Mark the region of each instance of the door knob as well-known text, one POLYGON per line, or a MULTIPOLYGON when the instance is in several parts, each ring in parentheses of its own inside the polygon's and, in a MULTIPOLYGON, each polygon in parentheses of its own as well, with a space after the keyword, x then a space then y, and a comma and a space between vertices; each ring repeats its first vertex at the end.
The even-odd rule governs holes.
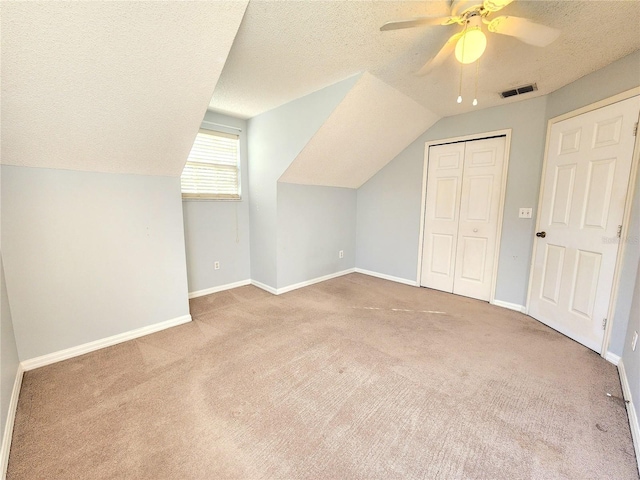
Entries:
POLYGON ((542 231, 543 232, 537 232, 536 235, 537 237, 544 238, 546 237, 546 232, 542 231))

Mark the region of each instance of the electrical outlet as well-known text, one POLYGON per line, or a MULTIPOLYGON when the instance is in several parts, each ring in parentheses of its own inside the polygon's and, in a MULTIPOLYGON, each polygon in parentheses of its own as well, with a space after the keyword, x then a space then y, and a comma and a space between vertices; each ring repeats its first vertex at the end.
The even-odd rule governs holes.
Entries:
POLYGON ((638 333, 639 332, 635 331, 632 338, 632 351, 636 351, 635 350, 637 343, 638 337, 638 333))
POLYGON ((220 268, 220 263, 221 262, 218 261, 214 262, 214 268, 215 270, 219 270, 220 268))
POLYGON ((520 208, 519 211, 519 218, 524 218, 528 219, 532 218, 532 208, 520 208))
POLYGON ((344 252, 345 251, 341 250, 339 252, 339 258, 342 258, 340 259, 344 258, 344 252))

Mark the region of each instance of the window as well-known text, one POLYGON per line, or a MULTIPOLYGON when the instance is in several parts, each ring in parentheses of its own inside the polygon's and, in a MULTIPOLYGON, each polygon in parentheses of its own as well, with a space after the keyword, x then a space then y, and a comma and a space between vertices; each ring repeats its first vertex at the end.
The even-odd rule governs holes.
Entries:
POLYGON ((210 130, 201 129, 197 135, 181 176, 182 198, 207 199, 240 199, 239 164, 239 136, 210 130))

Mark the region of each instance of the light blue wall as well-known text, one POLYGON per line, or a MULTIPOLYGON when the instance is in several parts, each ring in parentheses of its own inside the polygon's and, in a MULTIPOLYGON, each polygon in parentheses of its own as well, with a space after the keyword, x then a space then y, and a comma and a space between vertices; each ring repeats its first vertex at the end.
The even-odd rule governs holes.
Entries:
POLYGON ((0 440, 4 433, 8 414, 9 406, 19 364, 19 360, 14 333, 10 306, 5 282, 4 267, 2 260, 2 255, 0 252, 0 364, 0 440))
POLYGON ((632 351, 632 337, 635 331, 640 334, 640 262, 635 263, 635 277, 632 290, 632 303, 628 317, 627 328, 623 348, 622 359, 630 389, 634 407, 636 414, 636 418, 640 419, 640 339, 637 343, 635 351, 632 351))
POLYGON ((640 49, 606 67, 585 76, 562 88, 548 95, 549 99, 547 113, 549 119, 580 108, 631 89, 640 85, 640 49))
POLYGON ((264 113, 249 120, 248 131, 249 170, 251 251, 251 278, 274 288, 278 286, 277 248, 278 241, 277 212, 278 208, 277 191, 279 178, 359 78, 355 76, 264 113))
POLYGON ((424 135, 422 135, 368 181, 357 190, 356 262, 356 267, 405 279, 415 281, 417 268, 422 174, 423 169, 422 160, 424 153, 424 135))
POLYGON ((207 111, 202 127, 240 135, 241 180, 241 201, 213 201, 183 200, 183 211, 189 291, 193 292, 250 279, 250 233, 249 210, 249 191, 247 151, 247 121, 207 111), (215 261, 220 261, 220 269, 215 271, 214 266, 215 261), (223 125, 239 128, 239 131, 218 126, 223 125))
POLYGON ((188 315, 186 264, 179 177, 169 177, 95 173, 9 166, 2 166, 2 251, 14 329, 20 359, 25 360, 182 316, 188 315))
POLYGON ((620 280, 616 305, 609 346, 609 351, 621 357, 625 344, 629 339, 627 329, 627 325, 631 316, 632 301, 636 284, 636 272, 637 266, 640 261, 640 168, 635 181, 635 192, 633 196, 630 222, 627 236, 624 240, 624 247, 622 251, 623 259, 620 275, 620 280))
POLYGON ((520 102, 441 119, 401 153, 388 165, 358 190, 357 209, 357 249, 356 267, 415 281, 417 276, 421 198, 425 142, 511 128, 512 135, 496 293, 496 299, 520 305, 525 305, 534 228, 534 220, 518 218, 518 208, 527 207, 537 208, 539 183, 544 149, 546 97, 540 97, 520 102))
POLYGON ((356 189, 300 185, 278 183, 278 288, 284 287, 355 267, 356 209, 356 189), (344 258, 340 259, 338 254, 340 250, 344 250, 344 258))
MULTIPOLYGON (((633 88, 640 86, 640 51, 637 51, 606 67, 582 78, 554 92, 548 96, 547 118, 549 119, 604 99, 633 88)), ((623 263, 621 272, 618 296, 613 322, 609 347, 609 351, 620 356, 623 350, 633 291, 637 264, 640 259, 640 248, 637 243, 640 236, 640 170, 637 179, 632 179, 636 184, 631 221, 629 226, 630 238, 623 251, 623 263)))

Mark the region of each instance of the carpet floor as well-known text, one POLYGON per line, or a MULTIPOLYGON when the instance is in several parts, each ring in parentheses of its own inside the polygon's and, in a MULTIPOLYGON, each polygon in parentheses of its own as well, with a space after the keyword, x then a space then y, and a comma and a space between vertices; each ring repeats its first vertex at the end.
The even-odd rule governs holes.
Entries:
POLYGON ((595 353, 526 316, 471 299, 355 274, 351 274, 275 297, 251 285, 191 300, 193 322, 25 373, 18 406, 7 479, 597 479, 638 479, 638 472, 617 370, 595 353))

